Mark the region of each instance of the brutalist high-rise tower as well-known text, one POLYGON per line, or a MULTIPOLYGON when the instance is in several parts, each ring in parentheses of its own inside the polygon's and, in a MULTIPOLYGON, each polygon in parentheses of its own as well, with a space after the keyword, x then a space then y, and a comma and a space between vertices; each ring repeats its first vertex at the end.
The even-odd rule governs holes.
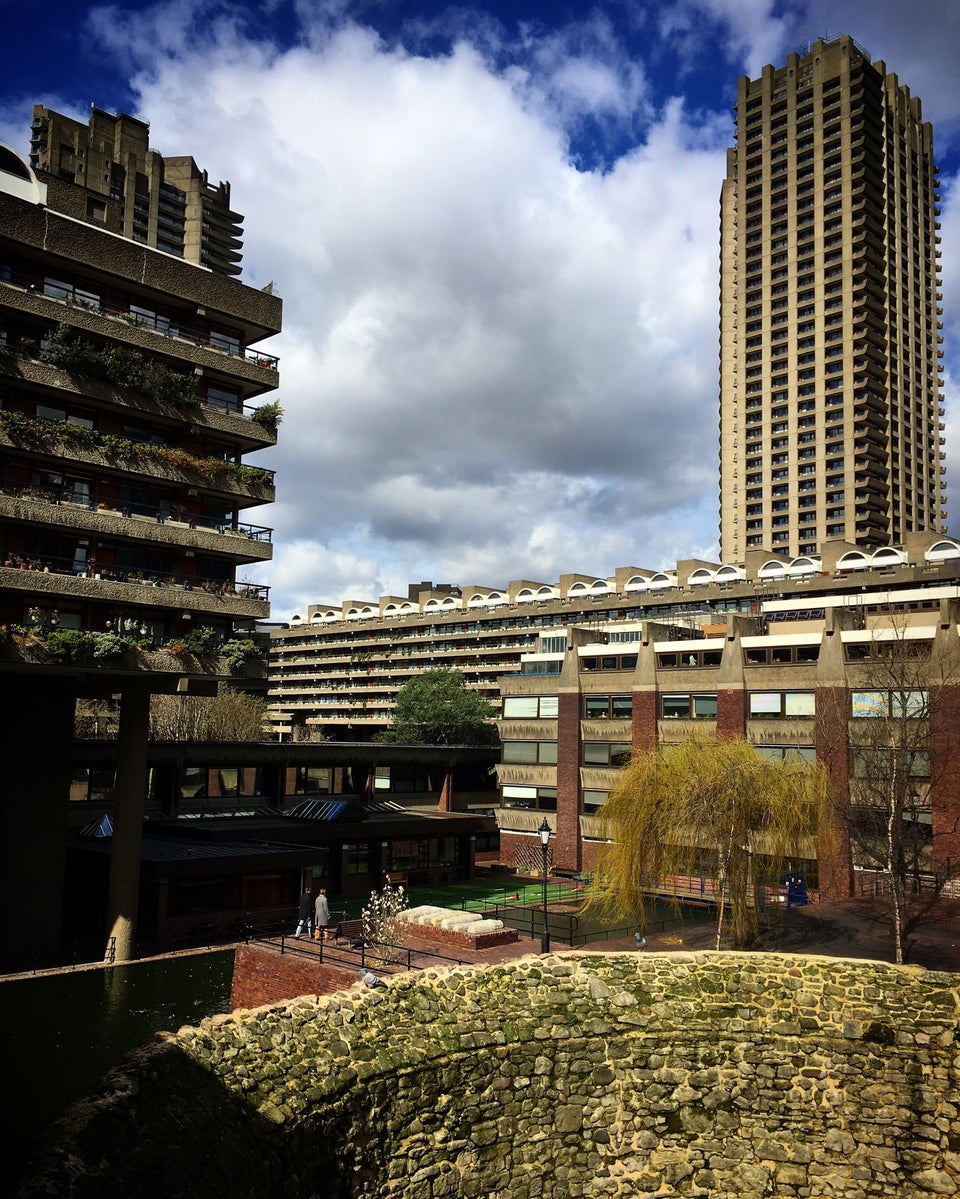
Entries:
POLYGON ((913 531, 942 531, 945 526, 938 185, 930 124, 922 122, 920 101, 880 62, 873 62, 851 37, 843 37, 790 56, 783 68, 765 67, 759 79, 738 81, 735 147, 730 150, 721 199, 721 544, 723 561, 737 563, 756 550, 793 556, 813 553, 829 538, 865 545, 896 543, 913 531))

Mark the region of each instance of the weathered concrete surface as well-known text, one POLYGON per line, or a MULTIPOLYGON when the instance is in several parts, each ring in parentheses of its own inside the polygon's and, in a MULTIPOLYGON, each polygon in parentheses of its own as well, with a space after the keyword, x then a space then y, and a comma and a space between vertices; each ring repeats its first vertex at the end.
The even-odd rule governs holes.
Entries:
POLYGON ((871 962, 788 956, 699 952, 659 956, 567 953, 492 966, 431 970, 394 979, 385 990, 352 989, 212 1019, 140 1051, 106 1080, 101 1094, 71 1109, 23 1196, 249 1196, 561 1199, 569 1196, 864 1197, 955 1195, 960 1187, 960 1058, 955 1041, 960 1009, 957 976, 871 962))

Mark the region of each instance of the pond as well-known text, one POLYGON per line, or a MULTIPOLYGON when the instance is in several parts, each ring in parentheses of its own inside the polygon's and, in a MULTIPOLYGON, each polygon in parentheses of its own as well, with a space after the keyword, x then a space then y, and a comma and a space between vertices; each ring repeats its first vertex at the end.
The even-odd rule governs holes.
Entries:
POLYGON ((157 1031, 172 1031, 228 1009, 234 956, 233 950, 190 954, 111 967, 63 971, 34 977, 0 979, 0 1022, 5 1031, 4 1079, 0 1094, 0 1125, 7 1145, 16 1147, 12 1173, 17 1174, 45 1129, 68 1103, 88 1092, 99 1077, 122 1060, 126 1052, 151 1040, 157 1031))

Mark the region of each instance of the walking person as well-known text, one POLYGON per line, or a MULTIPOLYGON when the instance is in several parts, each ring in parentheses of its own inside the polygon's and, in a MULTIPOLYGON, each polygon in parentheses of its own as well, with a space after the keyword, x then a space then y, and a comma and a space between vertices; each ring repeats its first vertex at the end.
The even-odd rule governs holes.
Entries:
POLYGON ((315 903, 315 924, 314 937, 319 940, 326 938, 330 917, 330 910, 325 889, 320 887, 315 903))
POLYGON ((300 898, 298 912, 298 922, 295 935, 298 940, 301 936, 305 926, 309 937, 312 932, 314 915, 314 903, 312 895, 312 889, 308 884, 300 898))

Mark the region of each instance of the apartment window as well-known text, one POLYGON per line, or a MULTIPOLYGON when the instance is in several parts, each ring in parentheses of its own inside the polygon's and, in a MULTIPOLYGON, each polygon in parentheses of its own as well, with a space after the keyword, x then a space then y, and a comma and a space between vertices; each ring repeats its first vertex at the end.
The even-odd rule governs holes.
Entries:
POLYGON ((768 646, 750 647, 745 649, 745 664, 749 666, 758 665, 767 665, 808 664, 817 662, 819 655, 819 644, 807 646, 768 646))
POLYGON ((690 694, 686 693, 674 693, 661 695, 661 718, 665 720, 678 719, 706 719, 715 720, 717 716, 717 693, 690 694))
POLYGON ((516 718, 556 718, 558 714, 558 696, 533 696, 516 696, 504 698, 502 715, 505 719, 516 718))
POLYGON ((553 741, 503 741, 502 763, 543 764, 555 765, 557 761, 557 743, 553 741))
POLYGON ((854 777, 862 779, 881 780, 890 779, 894 774, 896 765, 895 752, 901 767, 910 778, 930 778, 930 755, 928 750, 915 748, 893 750, 887 747, 852 747, 853 771, 854 777))
POLYGON ((764 760, 789 764, 805 763, 812 764, 816 762, 816 752, 814 747, 756 745, 754 748, 758 756, 764 760))
POLYGON ((583 753, 582 760, 584 765, 622 767, 629 762, 633 746, 629 743, 585 742, 583 746, 583 753))
POLYGON ((584 698, 584 717, 591 719, 628 719, 632 717, 632 695, 589 695, 584 698))
POLYGON ((852 718, 922 718, 928 714, 928 695, 926 691, 917 690, 899 691, 872 690, 852 693, 852 718))
POLYGON ((605 790, 591 789, 584 789, 582 793, 582 803, 584 814, 595 814, 607 801, 610 792, 605 790))
POLYGON ((503 785, 501 793, 503 807, 524 810, 556 811, 557 796, 556 788, 509 785, 503 785))
POLYGON ((631 655, 608 655, 600 657, 585 657, 581 659, 581 668, 586 671, 616 671, 631 670, 635 669, 637 661, 637 654, 631 655))
MULTIPOLYGON (((712 650, 694 650, 688 649, 681 652, 675 652, 661 653, 657 655, 658 668, 672 669, 690 666, 717 666, 721 665, 722 651, 718 649, 712 650)), ((762 522, 751 522, 749 527, 762 527, 762 522)))
POLYGON ((811 691, 750 691, 749 696, 749 714, 752 719, 787 717, 813 717, 815 713, 815 693, 811 691))

